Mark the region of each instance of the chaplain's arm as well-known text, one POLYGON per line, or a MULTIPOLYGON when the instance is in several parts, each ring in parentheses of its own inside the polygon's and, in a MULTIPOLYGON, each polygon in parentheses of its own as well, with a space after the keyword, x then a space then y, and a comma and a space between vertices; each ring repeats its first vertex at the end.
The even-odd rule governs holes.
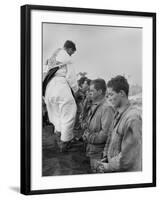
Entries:
POLYGON ((67 70, 66 79, 69 85, 72 89, 75 94, 78 90, 78 85, 76 73, 74 67, 73 60, 72 62, 72 57, 70 55, 69 56, 65 50, 61 50, 63 51, 60 51, 56 58, 56 60, 61 62, 63 66, 64 65, 68 66, 67 67, 67 70))
POLYGON ((62 49, 62 50, 57 53, 56 57, 56 61, 61 63, 63 65, 72 64, 72 58, 66 51, 62 49))
POLYGON ((67 70, 66 79, 69 85, 72 89, 75 94, 78 90, 78 85, 76 73, 74 68, 73 64, 71 65, 67 65, 67 70))

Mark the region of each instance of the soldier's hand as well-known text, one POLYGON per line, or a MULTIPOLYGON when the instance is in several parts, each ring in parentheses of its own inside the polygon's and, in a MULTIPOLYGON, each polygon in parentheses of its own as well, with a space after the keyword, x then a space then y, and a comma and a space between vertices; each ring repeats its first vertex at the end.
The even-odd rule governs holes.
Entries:
POLYGON ((87 139, 84 133, 82 136, 84 142, 88 140, 87 139))
POLYGON ((84 141, 88 141, 87 140, 89 134, 88 130, 85 130, 85 131, 82 137, 84 141))
POLYGON ((97 165, 96 167, 96 171, 100 173, 104 173, 104 167, 103 162, 99 161, 97 161, 96 165, 97 165))
POLYGON ((108 163, 99 161, 98 165, 97 166, 97 170, 96 168, 97 172, 103 173, 106 172, 109 172, 110 171, 109 166, 109 164, 108 163))

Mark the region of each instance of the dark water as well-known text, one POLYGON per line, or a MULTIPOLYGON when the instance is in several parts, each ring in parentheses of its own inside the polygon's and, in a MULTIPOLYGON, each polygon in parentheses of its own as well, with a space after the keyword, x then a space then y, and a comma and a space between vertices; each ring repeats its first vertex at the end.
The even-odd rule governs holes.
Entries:
MULTIPOLYGON (((53 130, 51 126, 45 126, 43 130, 43 137, 42 145, 43 143, 42 162, 42 176, 47 176, 64 175, 83 174, 87 174, 91 173, 90 170, 89 161, 87 157, 85 155, 85 148, 83 142, 78 142, 74 144, 73 145, 67 152, 60 152, 58 146, 56 142, 55 135, 53 134, 53 130)), ((75 132, 75 134, 80 134, 77 132, 75 132)))

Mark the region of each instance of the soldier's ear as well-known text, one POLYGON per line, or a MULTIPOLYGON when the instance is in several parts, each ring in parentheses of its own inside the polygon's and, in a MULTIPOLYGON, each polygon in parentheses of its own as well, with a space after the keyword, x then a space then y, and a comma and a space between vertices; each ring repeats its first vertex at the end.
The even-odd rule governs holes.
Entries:
POLYGON ((121 91, 119 92, 122 97, 125 97, 126 95, 124 91, 123 90, 119 90, 121 91))
POLYGON ((103 94, 102 89, 99 89, 98 91, 101 96, 102 92, 103 94))

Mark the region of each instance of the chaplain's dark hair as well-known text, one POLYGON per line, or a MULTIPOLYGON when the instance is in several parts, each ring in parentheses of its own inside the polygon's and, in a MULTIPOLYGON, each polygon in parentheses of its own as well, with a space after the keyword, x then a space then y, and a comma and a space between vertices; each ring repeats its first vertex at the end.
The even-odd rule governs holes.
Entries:
POLYGON ((84 82, 87 81, 87 84, 90 85, 91 80, 84 76, 85 77, 81 77, 78 81, 79 86, 81 87, 84 82))
POLYGON ((119 75, 113 78, 109 81, 108 80, 107 86, 108 88, 112 88, 114 91, 118 93, 119 92, 122 90, 124 91, 127 97, 128 97, 129 89, 129 85, 127 79, 123 76, 119 75))
POLYGON ((105 95, 106 93, 106 83, 104 79, 103 79, 97 78, 99 79, 92 80, 90 84, 91 86, 93 84, 95 89, 98 90, 102 90, 102 95, 105 95))
POLYGON ((76 47, 75 43, 69 40, 67 40, 64 44, 64 48, 66 48, 66 49, 70 48, 74 51, 76 51, 76 47))

